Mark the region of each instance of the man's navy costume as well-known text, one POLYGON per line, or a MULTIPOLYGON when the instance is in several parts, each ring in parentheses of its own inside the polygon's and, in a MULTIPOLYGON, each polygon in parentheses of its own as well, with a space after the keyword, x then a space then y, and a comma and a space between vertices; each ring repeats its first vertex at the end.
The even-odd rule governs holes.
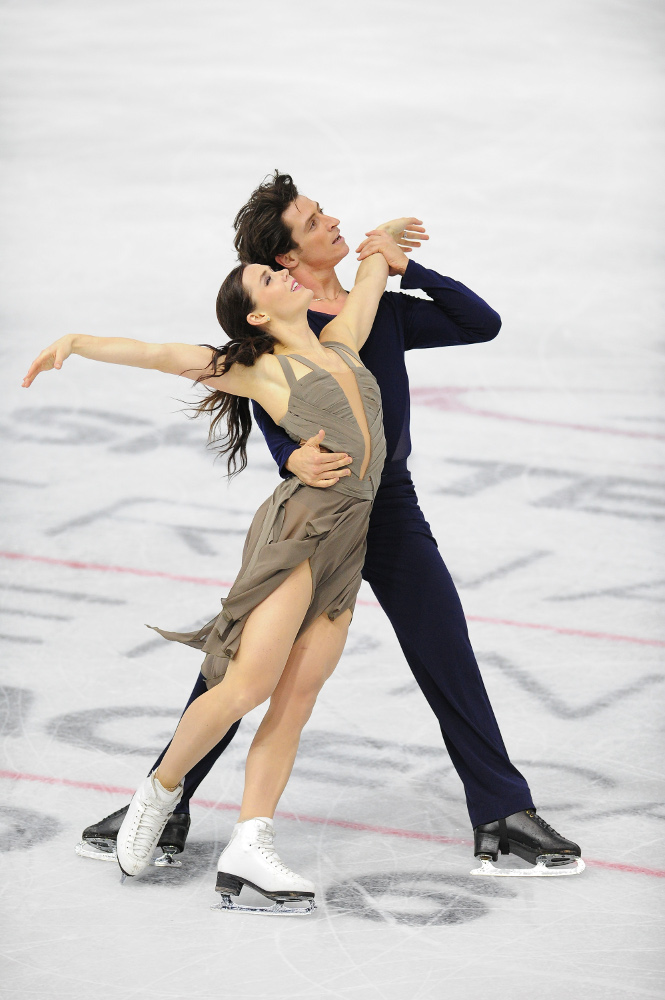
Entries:
MULTIPOLYGON (((430 529, 420 509, 406 462, 411 450, 409 385, 404 356, 407 350, 486 342, 496 337, 501 325, 500 316, 467 287, 410 260, 401 282, 401 289, 423 289, 431 301, 393 292, 384 292, 369 337, 359 355, 376 378, 381 389, 387 450, 387 459, 371 516, 363 575, 390 621, 415 678, 438 720, 449 755, 464 785, 472 827, 534 807, 526 781, 509 760, 472 649, 460 600, 430 529)), ((299 446, 255 403, 254 414, 283 476, 289 455, 299 446)), ((189 813, 189 799, 238 730, 237 722, 219 743, 186 775, 183 796, 175 813, 189 813)), ((309 310, 308 323, 317 336, 332 316, 309 310)), ((207 690, 200 675, 188 704, 207 690)))

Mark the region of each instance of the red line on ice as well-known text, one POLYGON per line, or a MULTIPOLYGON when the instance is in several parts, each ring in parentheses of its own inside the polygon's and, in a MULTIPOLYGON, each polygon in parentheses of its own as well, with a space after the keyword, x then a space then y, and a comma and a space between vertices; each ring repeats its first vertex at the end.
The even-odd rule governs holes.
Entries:
POLYGON ((606 427, 545 419, 505 413, 471 406, 460 398, 462 393, 473 391, 498 391, 489 387, 417 387, 410 390, 411 397, 416 403, 449 412, 455 412, 487 418, 515 422, 617 436, 648 439, 665 440, 665 435, 653 432, 606 427))
MULTIPOLYGON (((277 810, 276 817, 288 820, 397 837, 453 845, 469 845, 473 842, 466 838, 457 838, 411 830, 362 823, 354 821, 305 815, 277 810)), ((0 779, 34 782, 129 796, 133 795, 135 789, 122 786, 107 785, 96 782, 84 781, 5 770, 0 770, 0 779)), ((587 865, 633 874, 642 874, 658 878, 665 878, 665 870, 653 869, 619 862, 585 859, 587 865)), ((201 807, 223 811, 239 811, 240 805, 210 800, 192 799, 192 803, 201 807)))
MULTIPOLYGON (((4 551, 0 551, 0 557, 11 560, 30 561, 80 570, 126 574, 155 578, 159 578, 201 585, 227 588, 232 586, 232 582, 211 578, 205 578, 134 567, 116 566, 4 551)), ((578 629, 539 623, 524 622, 473 615, 465 615, 468 621, 473 622, 552 632, 558 634, 617 642, 622 642, 659 647, 665 647, 665 640, 655 639, 578 629)), ((356 602, 362 606, 379 607, 378 601, 360 599, 356 602)))
POLYGON ((167 579, 204 585, 230 587, 232 582, 209 578, 203 578, 135 567, 125 567, 63 559, 12 552, 0 552, 0 557, 8 559, 31 561, 81 570, 89 570, 101 572, 128 574, 147 577, 167 579))

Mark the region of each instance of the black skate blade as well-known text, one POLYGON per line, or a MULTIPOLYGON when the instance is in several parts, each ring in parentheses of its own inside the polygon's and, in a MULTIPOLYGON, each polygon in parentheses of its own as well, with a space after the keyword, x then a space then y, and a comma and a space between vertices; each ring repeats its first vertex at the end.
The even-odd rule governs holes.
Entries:
POLYGON ((275 902, 293 902, 313 900, 315 893, 290 891, 270 892, 247 880, 235 875, 218 871, 215 891, 228 895, 238 896, 243 886, 247 886, 265 897, 275 902))

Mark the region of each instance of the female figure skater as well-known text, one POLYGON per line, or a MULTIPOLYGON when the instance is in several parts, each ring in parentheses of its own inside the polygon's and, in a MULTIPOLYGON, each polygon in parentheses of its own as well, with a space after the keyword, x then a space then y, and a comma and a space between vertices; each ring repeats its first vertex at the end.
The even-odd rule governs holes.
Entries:
POLYGON ((199 381, 213 390, 197 408, 212 415, 211 435, 224 417, 228 433, 220 450, 227 455, 230 474, 246 466, 246 443, 251 427, 248 398, 255 399, 297 442, 317 435, 333 451, 348 454, 350 474, 325 491, 307 486, 295 478, 283 481, 256 513, 246 539, 241 569, 219 615, 196 633, 182 634, 157 630, 164 636, 202 649, 206 654, 202 668, 209 690, 188 707, 160 764, 136 791, 118 836, 117 855, 123 875, 138 876, 149 863, 163 829, 182 793, 182 778, 223 736, 232 724, 269 698, 270 704, 248 753, 241 811, 230 842, 219 858, 216 889, 229 909, 245 883, 282 907, 285 900, 308 900, 307 913, 314 905, 314 885, 283 865, 273 846, 273 814, 291 772, 300 737, 320 690, 341 657, 361 577, 369 515, 379 483, 385 455, 380 394, 374 378, 356 354, 369 335, 389 269, 380 252, 361 262, 355 283, 343 307, 317 338, 308 326, 307 311, 313 292, 297 283, 286 270, 276 272, 259 264, 237 266, 225 279, 217 300, 217 317, 231 340, 220 348, 182 344, 150 344, 130 339, 67 335, 40 353, 22 383, 28 388, 38 373, 60 367, 71 353, 96 361, 153 369, 199 381))

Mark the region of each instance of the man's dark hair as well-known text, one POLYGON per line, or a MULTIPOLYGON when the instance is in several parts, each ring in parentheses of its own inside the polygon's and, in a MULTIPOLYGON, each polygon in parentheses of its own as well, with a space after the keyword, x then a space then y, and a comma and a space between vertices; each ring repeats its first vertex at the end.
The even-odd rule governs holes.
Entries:
POLYGON ((275 268, 275 257, 297 248, 298 244, 294 241, 289 227, 285 225, 282 219, 283 213, 298 196, 298 191, 291 176, 275 170, 273 174, 268 176, 252 193, 249 199, 238 212, 233 223, 236 232, 234 243, 240 261, 245 264, 258 263, 275 268))

